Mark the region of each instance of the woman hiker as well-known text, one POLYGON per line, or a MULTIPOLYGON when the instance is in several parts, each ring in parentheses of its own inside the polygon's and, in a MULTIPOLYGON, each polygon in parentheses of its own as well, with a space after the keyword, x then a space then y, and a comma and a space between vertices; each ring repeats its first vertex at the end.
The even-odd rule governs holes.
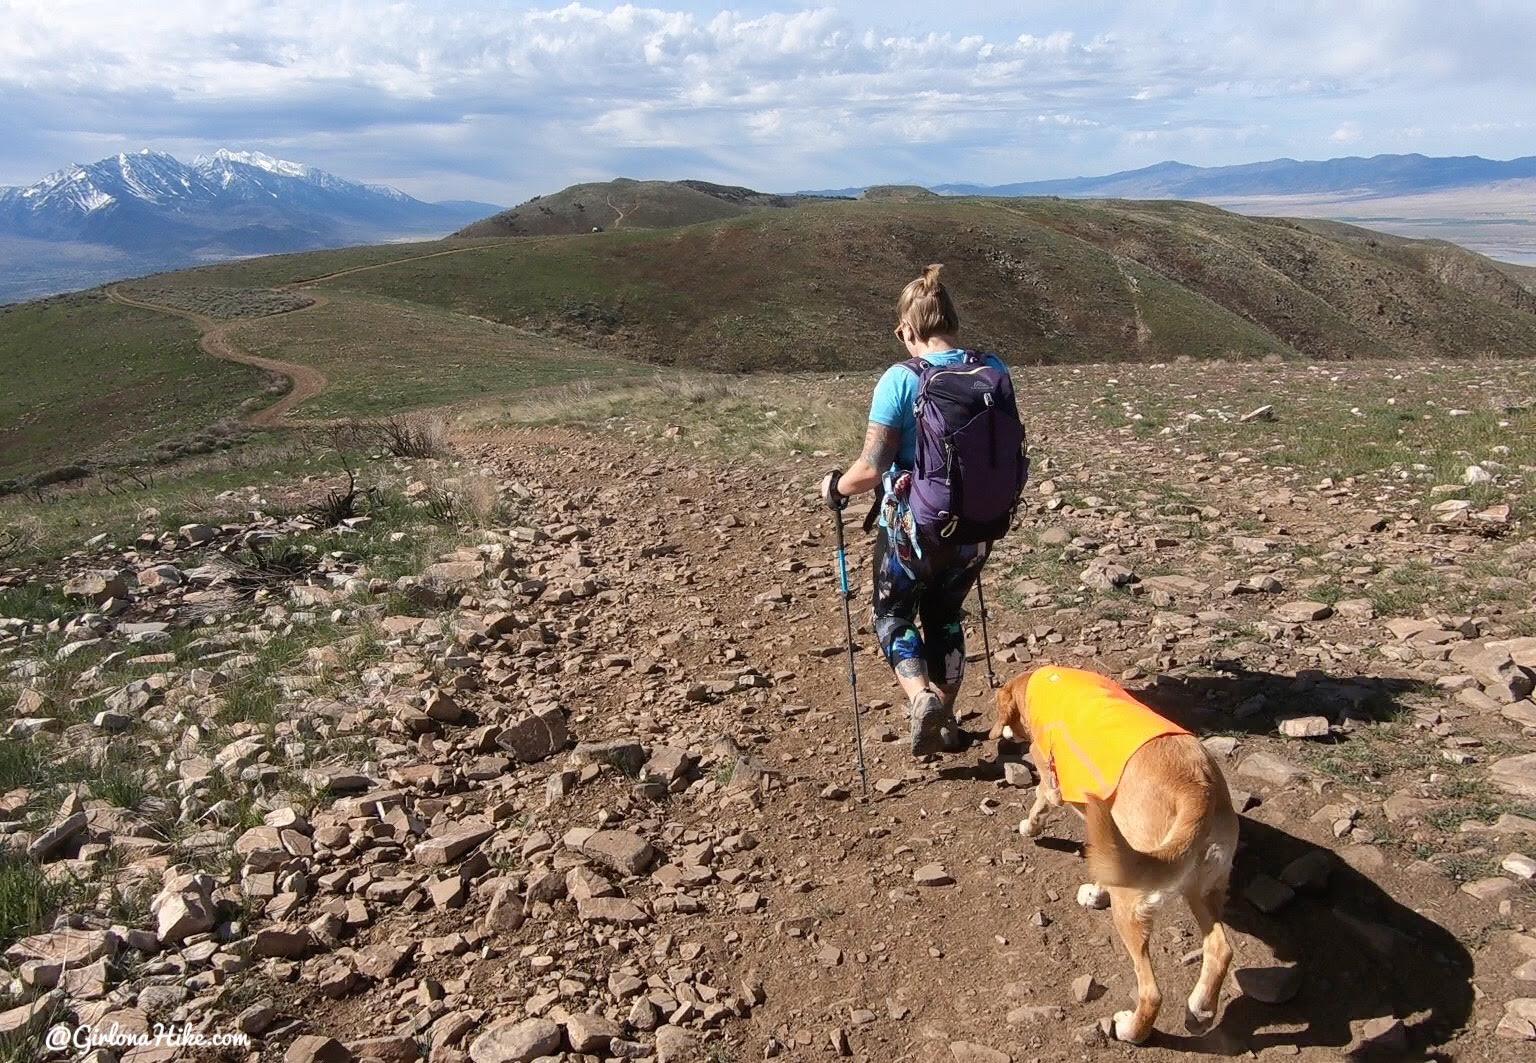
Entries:
POLYGON ((879 644, 909 700, 912 754, 917 756, 961 748, 964 742, 953 709, 965 669, 963 603, 978 578, 992 542, 1006 530, 1028 467, 1007 367, 993 355, 968 354, 957 342, 960 321, 950 294, 939 280, 940 265, 930 265, 903 289, 898 303, 896 333, 911 359, 887 368, 874 390, 862 454, 846 471, 829 473, 820 486, 823 499, 836 509, 880 484, 884 489, 874 556, 873 621, 879 644), (961 518, 958 463, 971 454, 965 502, 984 510, 982 522, 961 518), (927 411, 920 431, 917 400, 924 387, 937 394, 950 426, 927 411), (920 435, 925 446, 921 469, 918 458, 920 435), (964 437, 965 423, 982 427, 964 437), (942 506, 931 504, 936 490, 942 497, 942 506))

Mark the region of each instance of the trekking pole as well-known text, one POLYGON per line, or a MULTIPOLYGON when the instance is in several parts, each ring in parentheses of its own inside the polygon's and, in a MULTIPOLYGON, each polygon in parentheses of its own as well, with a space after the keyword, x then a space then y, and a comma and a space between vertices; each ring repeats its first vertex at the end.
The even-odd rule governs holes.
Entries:
MULTIPOLYGON (((857 686, 856 665, 851 616, 851 593, 848 580, 843 515, 842 507, 829 500, 829 504, 834 511, 836 534, 836 557, 844 617, 848 657, 848 678, 853 699, 856 760, 863 798, 868 799, 867 771, 862 742, 861 705, 857 686)), ((834 470, 831 494, 836 495, 837 474, 834 470)))
POLYGON ((992 657, 987 622, 987 612, 982 584, 982 577, 979 571, 976 586, 981 628, 984 644, 988 686, 992 689, 996 689, 998 685, 993 669, 992 657))

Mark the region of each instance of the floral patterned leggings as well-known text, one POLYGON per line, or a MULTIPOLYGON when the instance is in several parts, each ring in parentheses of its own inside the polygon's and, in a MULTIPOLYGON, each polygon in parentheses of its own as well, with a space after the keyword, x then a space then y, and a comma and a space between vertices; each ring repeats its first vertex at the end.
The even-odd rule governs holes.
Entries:
POLYGON ((876 543, 873 564, 874 576, 873 619, 875 631, 888 663, 900 674, 922 661, 930 682, 945 687, 957 686, 963 677, 965 661, 964 602, 978 578, 989 553, 989 544, 929 548, 919 557, 905 541, 881 527, 876 543))

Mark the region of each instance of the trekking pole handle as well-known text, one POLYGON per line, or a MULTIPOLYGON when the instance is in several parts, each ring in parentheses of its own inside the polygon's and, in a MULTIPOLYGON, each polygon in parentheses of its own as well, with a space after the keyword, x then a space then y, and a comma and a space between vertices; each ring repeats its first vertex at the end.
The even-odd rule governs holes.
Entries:
POLYGON ((825 499, 829 508, 839 513, 847 508, 850 498, 839 491, 838 486, 844 471, 840 469, 833 469, 824 478, 825 488, 825 499))

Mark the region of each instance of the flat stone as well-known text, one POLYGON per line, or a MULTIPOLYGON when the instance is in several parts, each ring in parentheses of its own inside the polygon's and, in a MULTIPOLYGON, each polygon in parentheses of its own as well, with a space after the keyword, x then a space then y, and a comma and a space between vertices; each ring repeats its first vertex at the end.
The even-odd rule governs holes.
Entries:
POLYGON ((1501 862, 1501 869, 1521 879, 1529 881, 1536 878, 1536 860, 1521 853, 1515 852, 1505 856, 1501 862))
POLYGON ((1290 717, 1279 721, 1278 728, 1280 734, 1288 738, 1300 739, 1325 738, 1331 733, 1328 718, 1320 715, 1290 717))
POLYGON ((1489 778, 1496 785, 1505 791, 1516 796, 1527 798, 1536 798, 1536 752, 1502 758, 1489 767, 1489 778))
POLYGON ((367 1060, 376 1060, 380 1063, 411 1063, 421 1057, 421 1050, 414 1038, 401 1034, 370 1037, 349 1043, 347 1047, 355 1058, 367 1060))
POLYGON ((482 1031, 471 1043, 469 1054, 472 1063, 527 1063, 544 1056, 552 1056, 559 1052, 562 1044, 561 1028, 552 1021, 540 1018, 509 1018, 495 1022, 482 1031))
POLYGON ((1405 793, 1399 792, 1392 795, 1383 802, 1383 812, 1388 821, 1394 823, 1419 817, 1440 807, 1442 802, 1430 799, 1421 798, 1405 793))
POLYGON ((1489 877, 1461 884, 1460 891, 1482 901, 1492 901, 1497 900, 1519 889, 1519 885, 1515 881, 1501 877, 1489 877))
POLYGON ((1305 892, 1320 892, 1326 887, 1333 865, 1333 859, 1327 851, 1319 849, 1307 853, 1290 862, 1281 872, 1280 881, 1292 889, 1305 892))
POLYGON ((68 967, 84 966, 102 957, 114 955, 120 943, 116 934, 109 930, 91 930, 67 928, 24 937, 5 950, 4 957, 12 966, 31 961, 62 964, 68 967))
POLYGON ((1536 701, 1528 699, 1501 706, 1499 710, 1503 717, 1524 728, 1536 729, 1536 701))
MULTIPOLYGON (((656 1030, 655 1041, 656 1063, 705 1063, 707 1058, 704 1047, 697 1037, 689 1031, 673 1025, 664 1025, 656 1030)), ((473 1063, 481 1063, 478 1059, 473 1063)))
POLYGON ((1237 766, 1237 774, 1265 782, 1277 787, 1286 787, 1305 776, 1305 772, 1300 768, 1274 755, 1262 752, 1249 753, 1237 766))
POLYGON ((1324 603, 1312 601, 1299 601, 1280 604, 1274 611, 1275 618, 1283 623, 1296 624, 1324 620, 1333 615, 1332 607, 1324 603))
POLYGON ((1267 875, 1260 874, 1253 879, 1243 891, 1243 896, 1261 912, 1272 914, 1291 902, 1294 897, 1294 891, 1287 885, 1267 875))
POLYGON ((623 1035, 623 1029, 618 1023, 606 1017, 589 1012, 568 1016, 565 1022, 566 1036, 570 1050, 574 1052, 601 1056, 606 1054, 611 1040, 623 1035))
POLYGON ((77 811, 49 827, 30 843, 27 850, 29 856, 40 861, 47 861, 63 849, 79 834, 87 828, 88 820, 85 811, 77 811))
POLYGON ((1086 1003, 1098 998, 1105 992, 1105 987, 1096 980, 1092 974, 1083 974, 1072 981, 1071 986, 1072 997, 1078 1003, 1086 1003))
POLYGON ((127 583, 118 574, 110 572, 99 572, 82 575, 69 580, 63 585, 63 594, 68 597, 86 599, 97 605, 101 605, 111 599, 123 599, 128 595, 127 583))
POLYGON ((1355 1054, 1383 1056, 1394 1059, 1402 1059, 1408 1048, 1408 1039, 1406 1029, 1402 1021, 1394 1016, 1379 1016, 1364 1021, 1360 1027, 1355 1054))
POLYGON ((584 922, 607 923, 631 926, 643 925, 650 922, 650 917, 631 900, 621 897, 592 897, 577 901, 578 917, 584 922))
POLYGON ((1057 1005, 1025 1005, 1010 1010, 1005 1017, 1009 1025, 1031 1025, 1036 1023, 1061 1021, 1065 1019, 1065 1010, 1057 1005))
POLYGON ((594 742, 579 743, 571 753, 571 761, 577 765, 590 764, 604 764, 609 765, 629 776, 637 776, 647 760, 646 749, 638 739, 625 738, 594 742))
POLYGON ((496 744, 509 751, 521 762, 530 763, 545 759, 566 746, 571 741, 565 714, 557 708, 551 708, 532 713, 510 725, 496 736, 496 744))
POLYGON ((413 851, 413 860, 424 866, 444 866, 455 862, 496 833, 495 828, 485 824, 468 823, 444 834, 419 842, 413 851))
POLYGON ((254 958, 278 957, 288 959, 301 959, 314 944, 312 935, 306 927, 277 925, 258 929, 251 940, 250 955, 254 958))
POLYGON ((639 875, 649 868, 658 854, 648 841, 633 832, 612 829, 595 831, 580 844, 579 852, 619 872, 630 875, 639 875))
POLYGON ((1276 1005, 1285 1004, 1294 998, 1300 990, 1302 982, 1302 969, 1294 964, 1261 968, 1243 968, 1236 971, 1236 981, 1243 994, 1262 1003, 1276 1005))
POLYGON ((321 1035, 304 1035, 295 1039, 283 1056, 284 1063, 350 1063, 354 1058, 350 1050, 333 1038, 321 1035))
POLYGON ((917 868, 913 874, 913 880, 916 885, 927 887, 940 887, 953 885, 955 880, 941 864, 933 863, 917 868))
POLYGON ((1495 1030, 1496 1035, 1502 1039, 1525 1041, 1536 1041, 1536 998, 1516 998, 1505 1003, 1505 1012, 1495 1030))

